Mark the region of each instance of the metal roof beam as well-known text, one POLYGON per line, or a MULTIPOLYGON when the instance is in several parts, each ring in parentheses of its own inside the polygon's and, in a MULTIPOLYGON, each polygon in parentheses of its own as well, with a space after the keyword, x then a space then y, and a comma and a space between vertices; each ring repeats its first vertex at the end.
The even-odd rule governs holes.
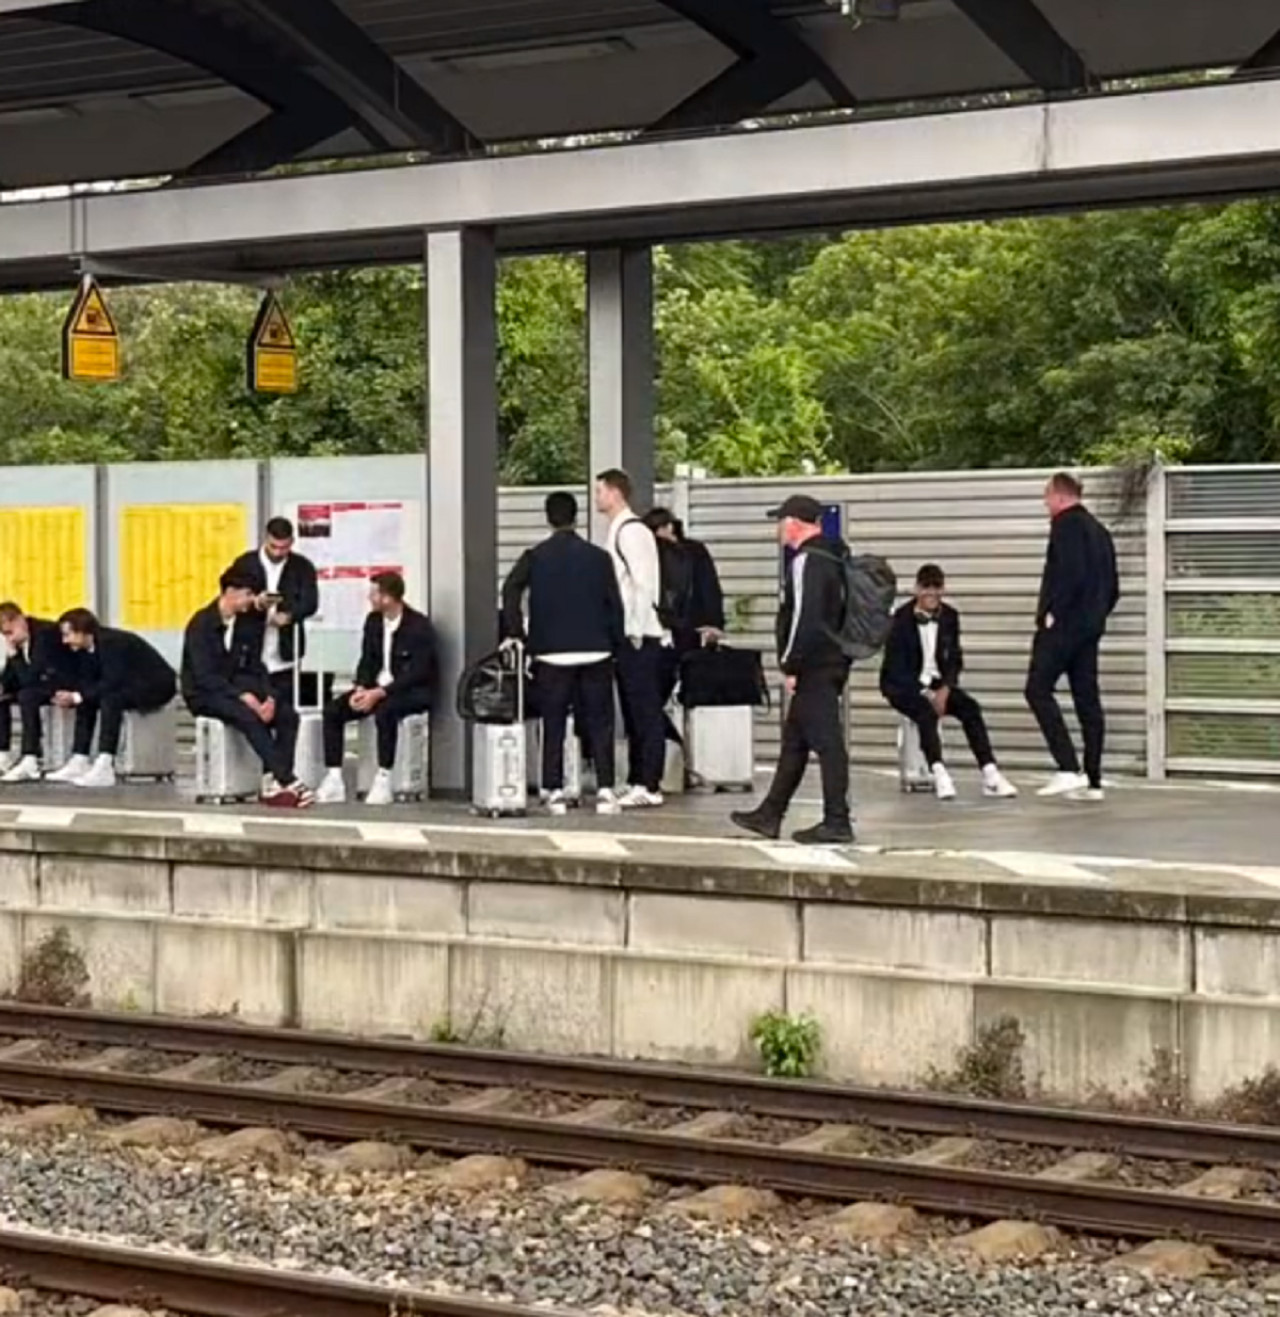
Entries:
POLYGON ((1094 80, 1082 58, 1051 24, 1033 0, 953 0, 954 5, 1024 72, 1036 86, 1047 92, 1064 92, 1086 90, 1094 80))
POLYGON ((397 64, 365 31, 330 0, 230 0, 234 7, 298 52, 315 67, 331 90, 356 114, 376 117, 403 134, 409 145, 438 154, 459 154, 481 148, 478 138, 397 64))
POLYGON ((739 122, 759 115, 780 99, 811 81, 817 81, 836 105, 852 107, 857 101, 851 89, 790 22, 773 14, 765 0, 664 0, 666 6, 708 33, 738 56, 736 62, 653 124, 648 132, 673 132, 739 122))
MULTIPOLYGON (((283 163, 348 127, 357 129, 375 150, 393 149, 386 136, 333 92, 266 44, 231 28, 210 12, 189 6, 179 7, 170 0, 82 0, 40 11, 41 20, 94 30, 163 52, 207 72, 244 91, 276 113, 235 140, 241 172, 255 172, 283 163), (267 126, 277 113, 289 116, 289 127, 267 126)), ((204 160, 193 167, 207 174, 204 160)), ((218 158, 222 147, 205 159, 218 158)))

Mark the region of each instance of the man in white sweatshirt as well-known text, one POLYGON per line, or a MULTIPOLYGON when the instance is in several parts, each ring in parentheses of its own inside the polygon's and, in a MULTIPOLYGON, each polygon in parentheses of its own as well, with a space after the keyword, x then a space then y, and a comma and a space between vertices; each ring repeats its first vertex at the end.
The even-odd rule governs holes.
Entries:
POLYGON ((631 479, 621 469, 602 471, 596 481, 596 508, 601 515, 610 518, 606 546, 614 565, 623 604, 625 640, 617 664, 620 700, 628 744, 629 787, 618 800, 623 808, 648 808, 662 805, 661 784, 666 753, 662 697, 662 650, 671 641, 659 618, 658 605, 661 595, 661 568, 656 540, 651 530, 631 511, 631 479))

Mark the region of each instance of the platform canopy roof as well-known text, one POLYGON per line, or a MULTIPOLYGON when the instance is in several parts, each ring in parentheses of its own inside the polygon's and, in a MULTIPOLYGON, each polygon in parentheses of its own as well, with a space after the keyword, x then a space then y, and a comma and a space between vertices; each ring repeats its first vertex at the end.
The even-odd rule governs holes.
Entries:
POLYGON ((1114 81, 1211 68, 1263 75, 1280 64, 1280 9, 1275 0, 63 0, 0 0, 0 189, 144 177, 202 178, 249 174, 308 157, 419 152, 432 156, 472 156, 506 143, 611 132, 697 134, 765 116, 825 109, 926 108, 931 103, 1004 92, 1061 97, 1104 88, 1114 81))

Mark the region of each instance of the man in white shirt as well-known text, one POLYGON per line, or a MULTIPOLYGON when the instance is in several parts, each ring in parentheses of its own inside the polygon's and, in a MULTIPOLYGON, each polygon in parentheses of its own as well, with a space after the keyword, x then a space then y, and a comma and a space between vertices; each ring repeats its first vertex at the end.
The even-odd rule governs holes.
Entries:
POLYGON ((663 648, 671 642, 658 613, 662 587, 658 547, 652 531, 631 511, 631 479, 621 470, 613 469, 602 472, 596 479, 596 511, 609 518, 606 546, 614 565, 623 606, 624 641, 616 663, 620 700, 628 744, 629 787, 618 800, 623 808, 647 808, 663 805, 661 787, 665 758, 665 733, 662 696, 663 680, 663 648))
POLYGON ((895 615, 883 654, 880 682, 881 691, 890 706, 917 724, 921 749, 933 777, 936 798, 949 801, 956 796, 956 786, 944 762, 938 722, 947 715, 959 721, 981 773, 983 795, 994 798, 1013 798, 1018 792, 999 769, 979 702, 959 686, 964 664, 959 613, 944 601, 945 575, 937 564, 923 564, 917 574, 914 598, 902 606, 895 615))
POLYGON ((437 673, 437 648, 434 632, 427 617, 405 603, 405 581, 398 572, 382 572, 370 581, 370 611, 364 626, 361 651, 353 689, 333 699, 322 713, 326 773, 316 797, 319 804, 341 804, 347 799, 343 774, 345 724, 372 717, 376 726, 378 769, 364 802, 370 805, 390 805, 395 797, 392 778, 401 721, 411 715, 430 710, 437 673))

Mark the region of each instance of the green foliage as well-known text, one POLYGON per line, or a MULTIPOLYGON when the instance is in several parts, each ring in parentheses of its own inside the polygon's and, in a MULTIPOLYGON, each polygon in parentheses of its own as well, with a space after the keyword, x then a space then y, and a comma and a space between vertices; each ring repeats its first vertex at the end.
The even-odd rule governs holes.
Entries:
POLYGON ((90 977, 84 957, 65 928, 57 928, 45 936, 24 954, 20 965, 19 982, 15 996, 18 1001, 31 1004, 64 1008, 89 1006, 90 1002, 87 990, 90 977))
POLYGON ((964 1095, 982 1099, 1012 1101, 1025 1099, 1028 1095, 1023 1056, 1026 1039, 1020 1023, 1015 1017, 1006 1016, 980 1028, 974 1042, 958 1050, 954 1070, 948 1071, 930 1070, 925 1079, 925 1086, 933 1091, 964 1095))
MULTIPOLYGON (((843 236, 669 247, 656 254, 659 468, 686 460, 725 476, 1138 460, 1265 461, 1280 459, 1280 202, 1250 201, 1210 208, 1173 208, 851 233, 843 236)), ((125 379, 115 386, 72 386, 58 376, 58 343, 67 297, 25 296, 0 300, 0 463, 412 452, 425 444, 424 283, 419 267, 310 274, 291 281, 283 296, 301 345, 303 387, 295 398, 254 397, 244 390, 242 353, 258 295, 250 289, 187 285, 116 291, 110 296, 124 339, 125 379)), ((499 437, 503 479, 515 483, 582 481, 587 452, 586 293, 582 259, 557 255, 504 260, 498 286, 499 437)))
POLYGON ((821 1048, 821 1031, 818 1022, 808 1014, 793 1016, 781 1011, 772 1010, 757 1017, 751 1025, 750 1037, 757 1047, 767 1075, 777 1078, 805 1078, 813 1075, 821 1048))

